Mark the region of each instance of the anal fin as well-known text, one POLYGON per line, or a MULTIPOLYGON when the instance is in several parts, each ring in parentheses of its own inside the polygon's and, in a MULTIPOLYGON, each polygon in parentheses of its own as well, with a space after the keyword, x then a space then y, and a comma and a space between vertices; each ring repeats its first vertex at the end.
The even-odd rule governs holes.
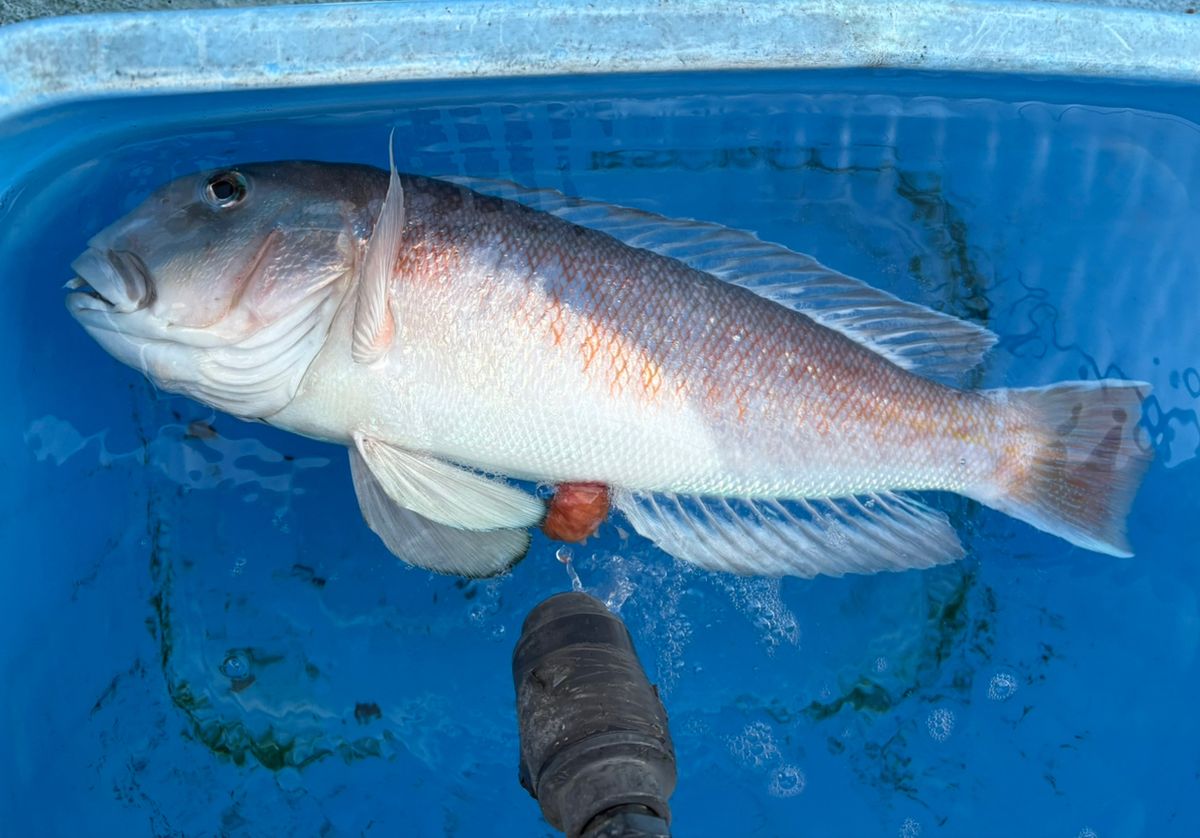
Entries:
POLYGON ((809 577, 925 568, 958 560, 965 554, 960 542, 945 515, 901 494, 883 493, 851 498, 789 501, 733 499, 615 491, 614 502, 636 530, 671 555, 709 569, 749 575, 809 577))
POLYGON ((350 452, 351 473, 362 513, 368 525, 381 539, 389 551, 405 562, 434 572, 472 577, 490 577, 506 572, 525 556, 531 540, 526 529, 497 529, 483 532, 453 528, 433 521, 399 505, 388 496, 357 450, 352 448, 350 452))

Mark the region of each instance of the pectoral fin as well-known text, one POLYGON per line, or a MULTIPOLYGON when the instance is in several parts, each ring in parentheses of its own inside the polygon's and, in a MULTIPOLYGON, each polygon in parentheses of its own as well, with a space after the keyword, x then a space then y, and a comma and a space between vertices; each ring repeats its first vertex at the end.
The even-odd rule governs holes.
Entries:
POLYGON ((367 244, 362 264, 359 272, 352 343, 352 358, 359 363, 372 363, 382 357, 391 345, 396 329, 395 315, 390 304, 390 288, 393 267, 401 243, 405 222, 404 192, 395 165, 391 142, 389 137, 389 186, 379 215, 367 244))
POLYGON ((437 523, 399 505, 389 497, 357 450, 352 448, 350 452, 351 473, 362 513, 369 527, 376 533, 391 552, 405 562, 434 572, 472 577, 494 576, 509 570, 525 556, 530 542, 529 531, 522 529, 498 529, 484 532, 458 529, 437 523))
POLYGON ((464 530, 485 531, 510 528, 525 528, 538 524, 545 515, 544 503, 532 495, 505 483, 421 453, 409 451, 363 435, 354 435, 355 445, 370 471, 388 497, 402 507, 440 524, 464 530))

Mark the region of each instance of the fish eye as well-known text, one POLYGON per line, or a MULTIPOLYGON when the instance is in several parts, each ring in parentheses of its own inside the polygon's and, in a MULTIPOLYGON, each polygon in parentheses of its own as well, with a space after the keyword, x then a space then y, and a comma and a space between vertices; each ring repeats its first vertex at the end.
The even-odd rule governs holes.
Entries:
POLYGON ((203 191, 203 198, 211 206, 218 209, 225 209, 235 206, 245 199, 248 191, 248 185, 244 176, 235 171, 225 171, 212 176, 205 185, 203 191))

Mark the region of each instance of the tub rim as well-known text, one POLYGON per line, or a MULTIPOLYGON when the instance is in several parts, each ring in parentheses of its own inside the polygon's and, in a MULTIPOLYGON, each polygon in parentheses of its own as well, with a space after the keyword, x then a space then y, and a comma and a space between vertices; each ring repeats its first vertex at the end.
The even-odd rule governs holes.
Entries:
POLYGON ((38 19, 0 27, 0 118, 66 102, 119 96, 458 79, 766 69, 889 69, 1041 75, 1180 83, 1200 83, 1200 13, 1027 0, 749 0, 596 0, 589 4, 556 4, 547 0, 510 0, 502 4, 463 0, 412 0, 402 3, 360 3, 134 12, 38 19))

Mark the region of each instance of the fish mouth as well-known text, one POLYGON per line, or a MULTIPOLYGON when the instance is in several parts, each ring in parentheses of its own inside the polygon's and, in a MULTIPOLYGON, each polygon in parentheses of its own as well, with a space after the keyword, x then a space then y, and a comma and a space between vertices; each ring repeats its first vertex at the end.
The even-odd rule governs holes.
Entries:
POLYGON ((153 301, 154 293, 150 273, 142 259, 130 251, 102 250, 93 247, 88 249, 71 264, 76 276, 64 286, 74 292, 68 296, 69 303, 74 310, 89 310, 127 314, 146 308, 153 301))

